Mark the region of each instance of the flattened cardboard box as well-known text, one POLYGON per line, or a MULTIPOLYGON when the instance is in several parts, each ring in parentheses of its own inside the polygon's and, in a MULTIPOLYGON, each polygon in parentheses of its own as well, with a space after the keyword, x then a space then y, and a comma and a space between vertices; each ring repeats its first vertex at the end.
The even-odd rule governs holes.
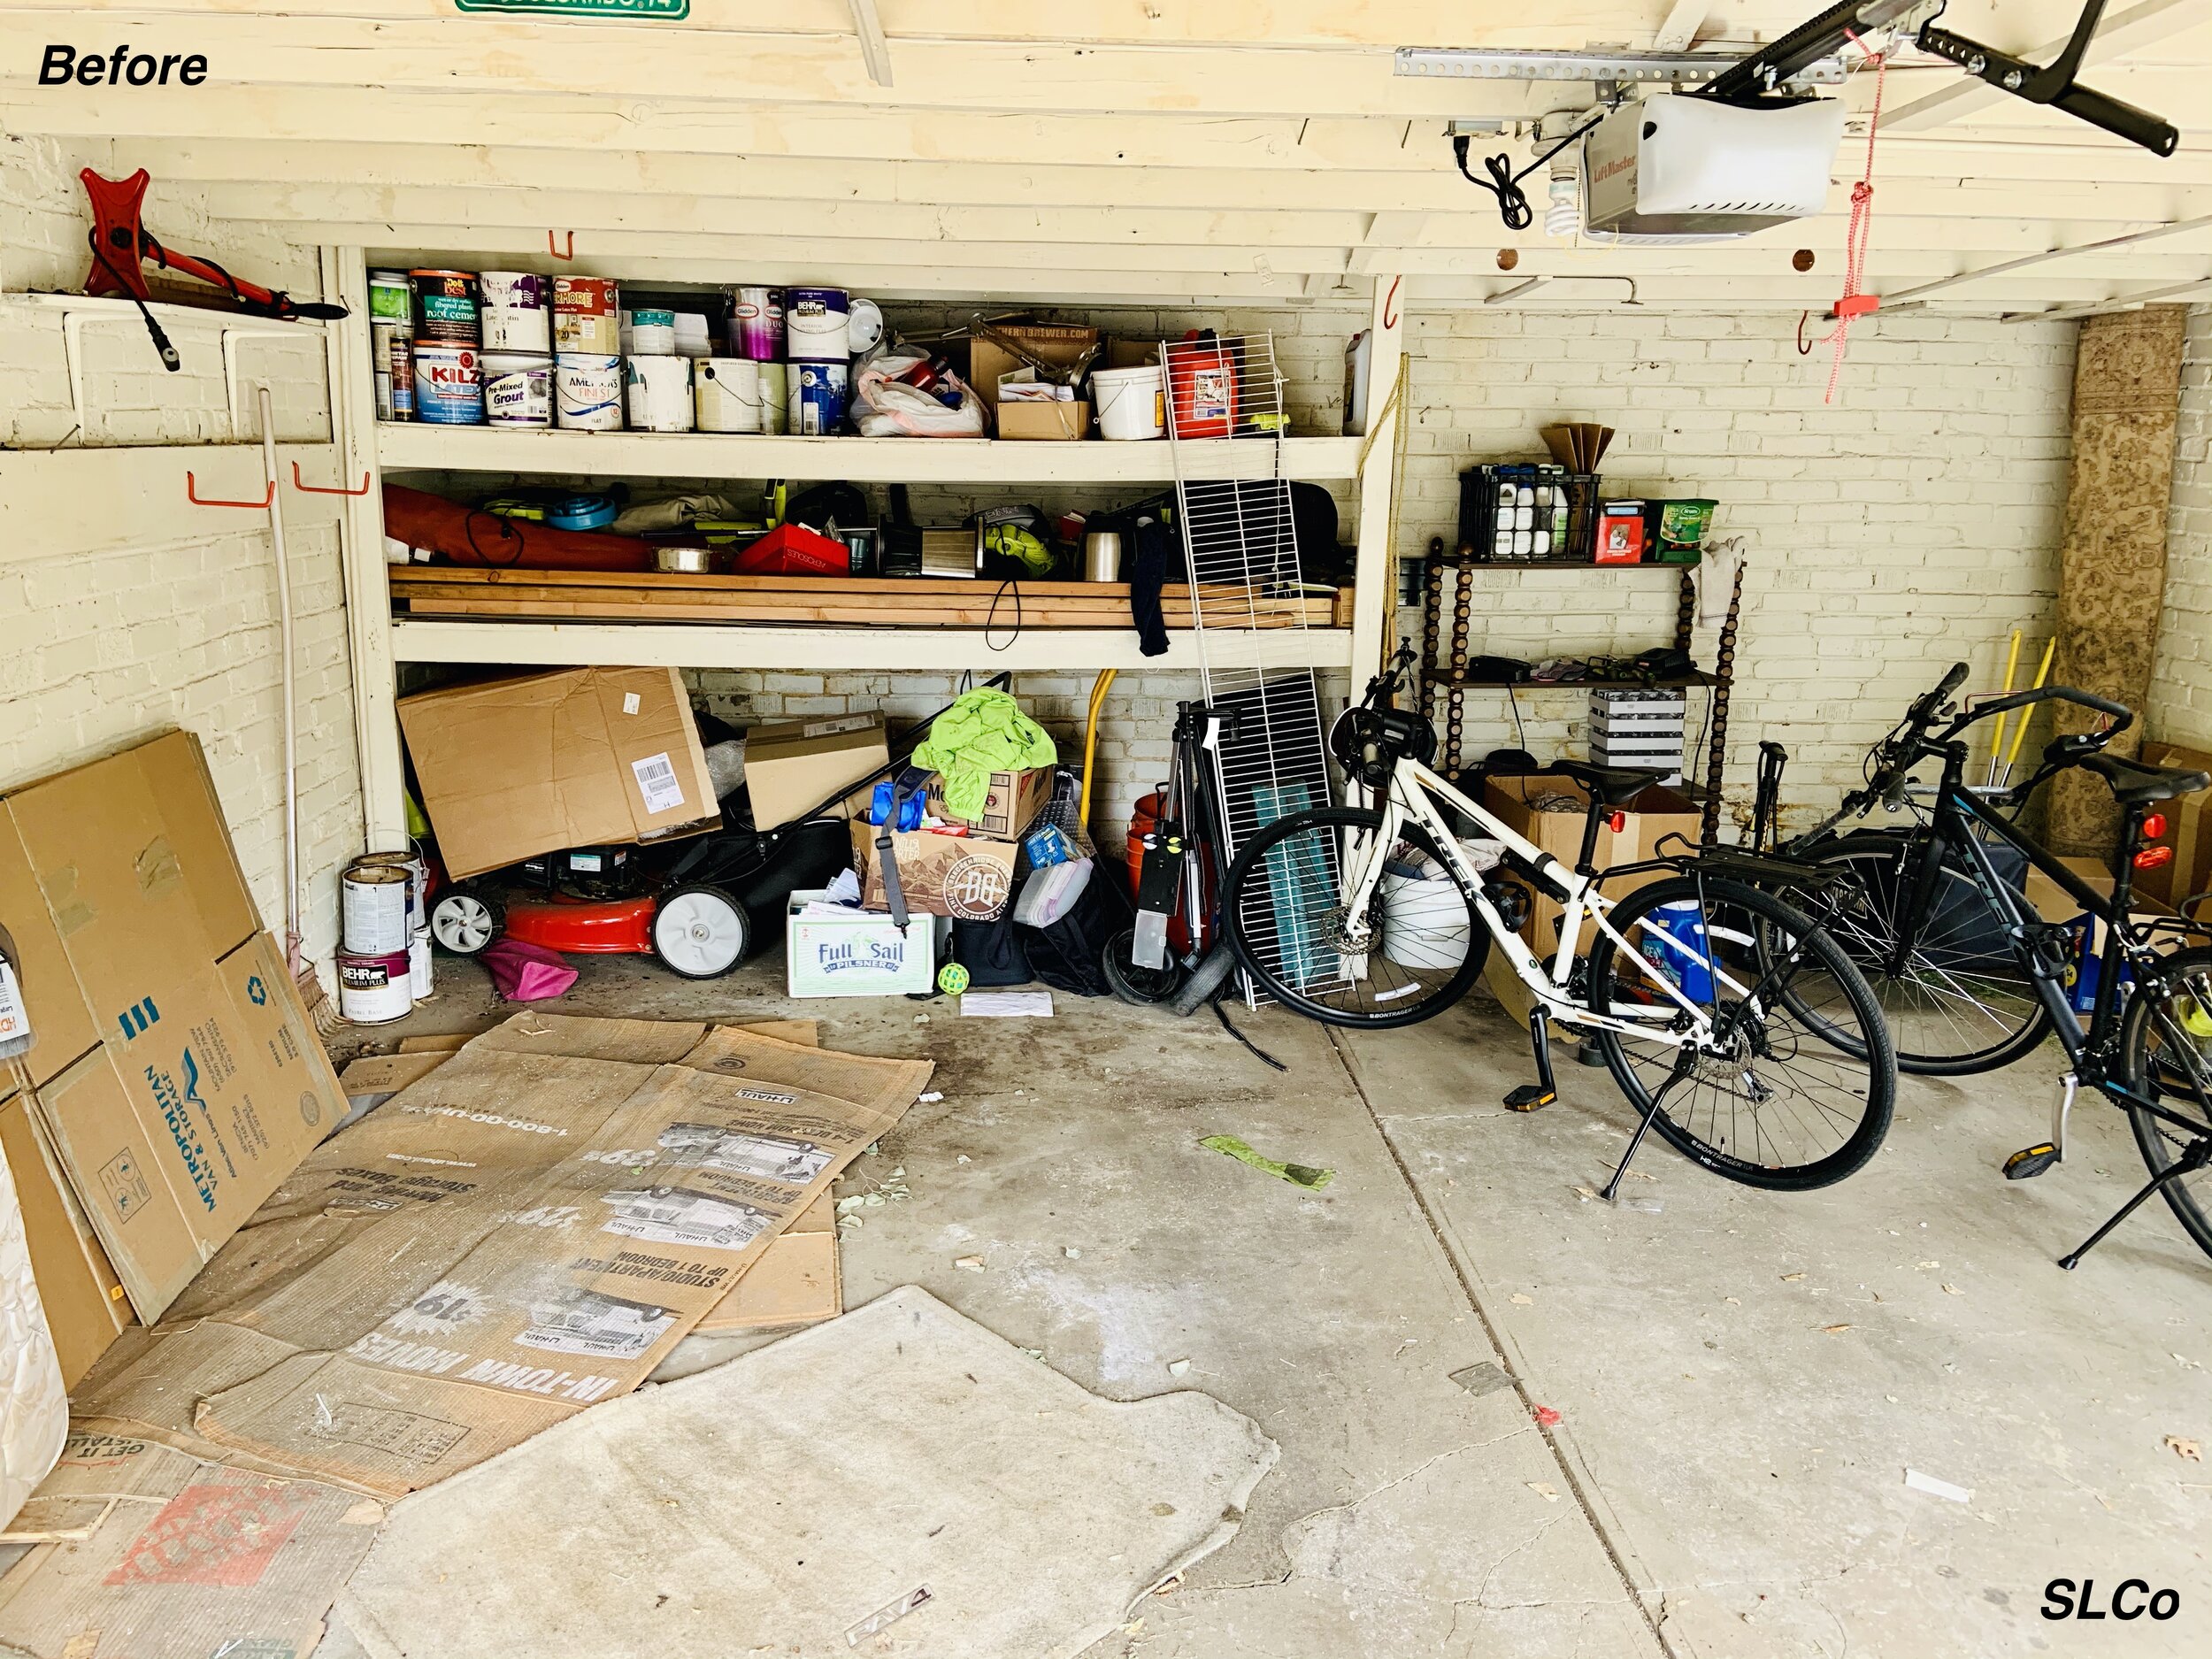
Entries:
POLYGON ((78 1406, 84 1419, 134 1421, 217 1448, 255 1468, 319 1477, 380 1494, 399 1494, 472 1465, 593 1402, 633 1388, 731 1291, 787 1224, 817 1202, 850 1158, 895 1123, 928 1077, 930 1064, 836 1055, 732 1029, 557 1018, 526 1012, 485 1035, 311 1156, 256 1218, 251 1233, 215 1259, 174 1308, 170 1325, 88 1378, 78 1406))
POLYGON ((0 1098, 0 1144, 13 1178, 24 1222, 31 1267, 59 1361, 65 1386, 73 1387, 132 1319, 131 1310, 119 1281, 22 1098, 0 1098))
POLYGON ((577 669, 437 688, 402 699, 397 710, 442 857, 456 879, 479 874, 547 852, 593 844, 636 842, 710 828, 719 818, 713 787, 680 677, 675 669, 606 667, 577 669))

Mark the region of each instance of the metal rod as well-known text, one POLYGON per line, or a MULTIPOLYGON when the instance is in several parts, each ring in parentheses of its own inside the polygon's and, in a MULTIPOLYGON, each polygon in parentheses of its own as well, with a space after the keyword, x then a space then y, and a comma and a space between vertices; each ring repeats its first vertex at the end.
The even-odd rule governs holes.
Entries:
POLYGON ((300 856, 298 826, 294 621, 282 513, 275 483, 278 476, 272 400, 270 388, 265 382, 257 389, 265 476, 271 482, 267 507, 274 554, 280 628, 281 718, 284 789, 285 941, 288 971, 296 979, 303 968, 300 891, 300 856))
POLYGON ((2168 223, 2146 230, 2088 243, 2050 250, 1980 268, 1881 296, 1885 310, 1902 301, 1919 298, 1968 283, 2074 256, 2125 247, 2212 227, 2212 214, 2168 223))

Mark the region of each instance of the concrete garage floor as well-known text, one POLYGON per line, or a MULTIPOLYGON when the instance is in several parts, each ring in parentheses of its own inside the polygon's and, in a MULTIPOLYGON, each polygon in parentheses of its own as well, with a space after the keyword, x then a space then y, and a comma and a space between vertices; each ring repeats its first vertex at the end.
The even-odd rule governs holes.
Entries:
MULTIPOLYGON (((1290 1070, 1269 1071, 1215 1025, 1061 995, 1053 1021, 963 1019, 950 1000, 787 1002, 776 960, 721 982, 688 986, 628 959, 591 961, 559 1010, 685 1019, 813 1015, 830 1046, 935 1057, 942 1102, 916 1107, 841 1192, 902 1165, 912 1198, 872 1210, 843 1241, 848 1305, 915 1282, 1098 1393, 1122 1399, 1198 1386, 1252 1416, 1283 1448, 1238 1537, 1093 1652, 1156 1659, 1646 1656, 2203 1653, 2212 1614, 2212 1464, 2185 1460, 2164 1437, 2212 1443, 2212 1270, 2162 1212, 2147 1210, 2071 1276, 2051 1264, 2140 1178, 2117 1117, 2085 1110, 2075 1157, 2038 1182, 2008 1187, 1995 1164, 2044 1123, 2049 1063, 1959 1085, 1907 1079, 1897 1124, 1876 1164, 1848 1184, 1806 1197, 1758 1194, 1699 1173, 1656 1142, 1640 1158, 1633 1210, 1592 1201, 1631 1121, 1604 1072, 1566 1065, 1562 1103, 1528 1118, 1496 1105, 1527 1070, 1521 1034, 1486 1000, 1404 1033, 1347 1037, 1275 1011, 1240 1018, 1290 1070), (2049 1624, 2037 1611, 2052 1577, 2177 1587, 2182 1614, 2168 1624, 2049 1624), (1195 1144, 1220 1132, 1338 1174, 1325 1191, 1306 1194, 1195 1144), (1964 1506, 1905 1487, 1908 1465, 1973 1490, 1964 1506), (1478 1397, 1451 1376, 1486 1361, 1520 1381, 1478 1397)), ((501 1013, 476 968, 441 962, 441 997, 370 1045, 408 1032, 481 1028, 501 1013)), ((772 1338, 693 1339, 667 1369, 691 1371, 772 1338)))

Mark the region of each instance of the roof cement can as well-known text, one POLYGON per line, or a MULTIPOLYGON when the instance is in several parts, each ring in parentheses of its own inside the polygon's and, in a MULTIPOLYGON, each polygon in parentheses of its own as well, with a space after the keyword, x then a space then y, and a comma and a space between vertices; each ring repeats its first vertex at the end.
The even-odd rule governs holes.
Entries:
POLYGON ((415 337, 421 342, 480 348, 481 340, 478 278, 471 273, 440 270, 417 270, 410 273, 415 337))

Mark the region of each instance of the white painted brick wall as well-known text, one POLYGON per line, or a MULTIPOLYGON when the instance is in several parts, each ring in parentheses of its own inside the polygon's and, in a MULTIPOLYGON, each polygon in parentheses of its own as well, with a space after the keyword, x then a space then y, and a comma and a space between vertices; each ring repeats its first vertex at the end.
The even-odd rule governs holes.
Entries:
POLYGON ((2185 340, 2164 603, 2146 731, 2154 738, 2200 749, 2212 748, 2212 306, 2198 305, 2190 313, 2185 340))
MULTIPOLYGON (((195 732, 204 743, 226 817, 265 922, 281 929, 283 833, 280 679, 273 558, 265 518, 241 511, 216 526, 182 503, 187 453, 149 446, 143 462, 150 488, 179 498, 178 530, 85 551, 74 532, 82 504, 65 500, 9 503, 30 526, 0 550, 0 788, 106 754, 173 725, 195 732)), ((0 301, 0 446, 36 449, 62 443, 171 446, 258 437, 258 419, 250 402, 242 431, 233 426, 221 360, 221 319, 188 319, 170 330, 187 362, 184 373, 165 373, 134 311, 84 329, 85 421, 73 418, 59 309, 18 298, 0 301)), ((326 959, 336 947, 336 869, 360 847, 362 816, 336 527, 326 510, 288 525, 296 629, 301 858, 311 897, 303 930, 309 956, 326 959)), ((0 248, 0 282, 12 291, 74 288, 81 280, 87 224, 74 169, 88 162, 113 175, 104 145, 76 153, 44 142, 0 137, 0 207, 10 230, 0 248)), ((328 400, 320 334, 288 340, 242 334, 234 340, 241 380, 271 380, 280 437, 312 441, 329 437, 328 400)), ((157 187, 147 219, 173 244, 202 250, 246 274, 312 293, 314 270, 297 250, 237 249, 204 236, 204 217, 157 187)))

